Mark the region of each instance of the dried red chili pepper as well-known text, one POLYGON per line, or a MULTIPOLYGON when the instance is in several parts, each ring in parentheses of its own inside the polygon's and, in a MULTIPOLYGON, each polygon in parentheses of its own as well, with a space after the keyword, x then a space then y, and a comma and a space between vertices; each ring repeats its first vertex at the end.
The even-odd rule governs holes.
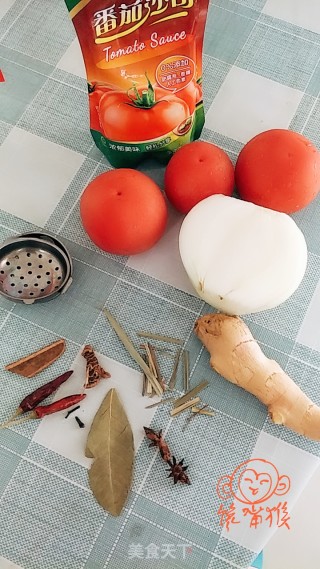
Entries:
MULTIPOLYGON (((29 420, 30 419, 39 419, 47 415, 55 413, 59 411, 64 410, 78 403, 83 400, 86 396, 86 394, 74 394, 65 397, 52 403, 48 405, 40 406, 35 407, 31 412, 29 416, 16 421, 9 422, 15 426, 16 425, 29 420)), ((6 423, 1 425, 0 424, 0 428, 3 428, 10 425, 6 423)))
POLYGON ((74 370, 70 370, 62 374, 53 380, 43 385, 25 397, 20 404, 18 409, 22 412, 30 411, 34 408, 47 397, 57 390, 72 374, 74 370))
POLYGON ((86 394, 74 394, 65 397, 54 402, 48 405, 42 406, 38 406, 34 408, 31 414, 28 418, 32 419, 33 418, 41 418, 47 415, 55 413, 59 411, 67 409, 71 406, 76 404, 83 400, 86 396, 86 394))
POLYGON ((146 435, 149 440, 151 440, 150 447, 153 446, 157 446, 159 449, 162 458, 167 462, 169 462, 171 458, 171 452, 167 444, 164 440, 162 436, 162 430, 160 430, 158 434, 157 432, 152 429, 147 427, 143 427, 146 435))
POLYGON ((21 402, 19 406, 11 418, 7 421, 0 426, 7 426, 18 416, 24 413, 32 410, 40 403, 46 398, 57 390, 72 374, 74 370, 71 370, 64 373, 47 383, 41 386, 25 397, 21 402))

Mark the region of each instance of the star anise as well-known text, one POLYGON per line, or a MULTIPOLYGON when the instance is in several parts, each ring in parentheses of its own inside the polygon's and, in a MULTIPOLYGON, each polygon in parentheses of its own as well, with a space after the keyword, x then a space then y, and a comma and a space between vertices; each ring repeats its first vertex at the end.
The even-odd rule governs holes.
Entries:
POLYGON ((188 466, 183 466, 184 459, 183 459, 178 463, 177 464, 176 459, 173 455, 172 458, 172 462, 171 460, 167 461, 167 463, 170 467, 171 468, 165 471, 170 472, 170 473, 168 477, 173 477, 174 481, 174 485, 175 484, 179 481, 185 484, 186 484, 190 485, 191 483, 189 479, 187 474, 184 472, 187 470, 188 466))

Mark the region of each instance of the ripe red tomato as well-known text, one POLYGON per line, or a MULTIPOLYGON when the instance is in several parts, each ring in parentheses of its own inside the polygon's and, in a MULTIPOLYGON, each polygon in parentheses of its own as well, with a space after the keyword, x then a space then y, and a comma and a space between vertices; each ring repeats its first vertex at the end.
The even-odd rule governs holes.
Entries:
POLYGON ((177 92, 176 96, 184 100, 187 104, 189 108, 191 114, 194 112, 196 104, 202 99, 202 90, 201 85, 192 80, 187 86, 177 92))
POLYGON ((217 194, 231 195, 234 187, 234 169, 231 161, 227 154, 220 148, 208 142, 196 141, 188 144, 178 149, 169 162, 165 172, 165 191, 169 200, 177 210, 183 213, 187 213, 199 202, 210 195, 217 194))
POLYGON ((235 168, 236 185, 240 195, 244 200, 275 210, 286 213, 294 213, 307 205, 317 196, 320 186, 320 154, 313 144, 302 135, 292 131, 279 129, 275 129, 261 133, 249 141, 241 151, 235 168))
POLYGON ((173 95, 171 95, 159 100, 149 108, 145 108, 136 104, 128 96, 125 92, 106 93, 100 100, 99 111, 101 123, 106 137, 112 140, 123 142, 139 142, 158 138, 170 132, 182 123, 189 115, 189 110, 186 103, 173 95))
POLYGON ((90 127, 92 130, 101 131, 101 128, 99 115, 98 110, 100 98, 100 96, 98 92, 92 91, 94 92, 89 93, 89 105, 90 123, 90 127))
POLYGON ((142 252, 152 247, 161 237, 165 229, 167 218, 167 206, 161 190, 153 180, 141 172, 132 169, 122 168, 103 173, 90 182, 82 194, 80 202, 80 213, 84 229, 95 244, 105 251, 119 255, 130 255, 142 252))
POLYGON ((98 110, 101 97, 107 92, 109 92, 114 89, 111 85, 103 83, 97 82, 93 82, 88 86, 89 98, 89 102, 90 124, 90 128, 97 131, 102 131, 99 114, 98 110))

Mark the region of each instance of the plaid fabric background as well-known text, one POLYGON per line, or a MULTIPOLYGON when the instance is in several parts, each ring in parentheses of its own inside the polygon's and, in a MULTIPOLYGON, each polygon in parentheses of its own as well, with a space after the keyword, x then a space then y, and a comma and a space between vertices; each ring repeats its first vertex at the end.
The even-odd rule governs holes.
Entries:
MULTIPOLYGON (((2 371, 0 420, 6 420, 26 393, 78 362, 82 344, 91 343, 106 362, 108 357, 127 366, 124 382, 140 382, 137 369, 100 312, 105 304, 138 344, 136 330, 151 330, 181 338, 190 353, 191 385, 207 377, 211 379, 204 398, 216 411, 215 417, 193 421, 183 434, 184 415, 171 421, 167 407, 158 407, 150 418, 152 427, 164 429, 167 438, 189 465, 191 487, 173 486, 164 476, 163 464, 143 440, 137 450, 133 488, 123 514, 117 519, 107 514, 95 502, 88 487, 87 470, 68 443, 63 453, 55 442, 50 420, 41 427, 35 422, 0 431, 0 556, 26 569, 122 569, 149 568, 151 563, 162 569, 246 569, 269 537, 265 533, 254 541, 230 538, 219 524, 217 480, 270 443, 288 458, 282 466, 291 476, 294 493, 292 504, 318 464, 319 445, 271 424, 262 405, 209 370, 209 358, 192 333, 195 318, 211 309, 192 294, 177 260, 176 238, 182 217, 171 211, 168 232, 151 252, 131 258, 108 255, 97 249, 82 231, 79 215, 79 198, 88 181, 110 167, 93 143, 89 130, 85 75, 74 30, 63 0, 2 0, 0 7, 0 68, 6 81, 0 84, 0 239, 43 228, 61 238, 74 258, 74 283, 64 297, 30 307, 0 298, 1 366, 62 336, 67 340, 67 351, 54 365, 31 381, 2 371), (303 460, 305 479, 298 477, 303 460)), ((306 135, 320 148, 320 10, 318 0, 241 0, 215 0, 210 3, 204 45, 204 96, 206 123, 202 138, 223 147, 234 162, 244 143, 256 133, 271 128, 290 128, 306 135)), ((267 355, 277 360, 316 403, 320 404, 320 337, 318 331, 320 311, 320 234, 319 229, 320 199, 293 217, 306 236, 309 253, 307 273, 297 292, 281 307, 245 318, 267 355)), ((140 168, 162 185, 164 168, 149 161, 140 168)), ((163 369, 169 375, 170 363, 164 358, 163 369)), ((182 390, 181 373, 176 389, 182 390)))

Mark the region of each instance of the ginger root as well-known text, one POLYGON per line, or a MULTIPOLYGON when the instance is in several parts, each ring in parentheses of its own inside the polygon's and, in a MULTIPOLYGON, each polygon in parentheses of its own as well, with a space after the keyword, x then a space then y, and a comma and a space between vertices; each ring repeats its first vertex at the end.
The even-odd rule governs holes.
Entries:
POLYGON ((210 364, 212 368, 226 379, 251 393, 267 406, 270 418, 274 423, 284 425, 297 433, 314 440, 320 440, 320 408, 308 398, 289 376, 285 373, 277 362, 266 357, 255 340, 246 324, 239 317, 213 313, 202 316, 195 322, 195 333, 210 353, 210 364))

